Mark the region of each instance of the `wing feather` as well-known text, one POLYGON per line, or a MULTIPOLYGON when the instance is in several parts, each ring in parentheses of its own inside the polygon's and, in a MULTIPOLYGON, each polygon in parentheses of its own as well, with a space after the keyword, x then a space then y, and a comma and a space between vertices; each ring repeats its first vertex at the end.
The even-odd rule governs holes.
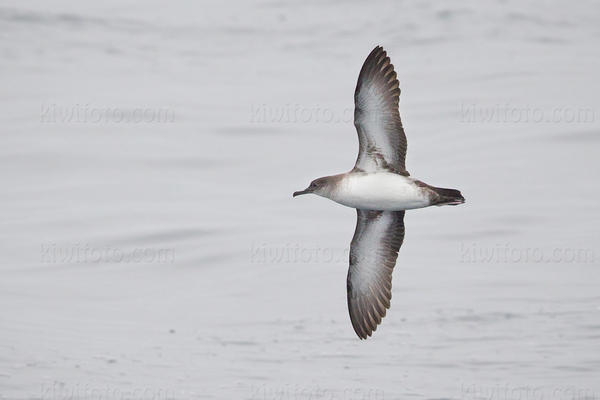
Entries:
POLYGON ((369 55, 365 61, 360 72, 355 92, 355 107, 354 122, 359 136, 359 154, 354 169, 370 172, 383 169, 408 176, 405 165, 407 143, 398 108, 400 90, 396 72, 386 52, 378 45, 369 55))
POLYGON ((361 339, 365 339, 370 336, 380 323, 390 305, 392 280, 392 274, 399 249, 403 242, 405 230, 404 225, 404 211, 379 211, 357 210, 357 225, 351 245, 349 270, 347 280, 347 292, 349 313, 353 328, 361 339))

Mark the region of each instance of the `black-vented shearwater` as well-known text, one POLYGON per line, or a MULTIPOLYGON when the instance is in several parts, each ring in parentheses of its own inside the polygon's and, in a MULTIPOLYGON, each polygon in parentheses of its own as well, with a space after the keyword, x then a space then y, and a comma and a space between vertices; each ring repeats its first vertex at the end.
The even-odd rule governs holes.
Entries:
POLYGON ((355 166, 350 172, 316 179, 305 190, 294 192, 293 197, 303 194, 313 193, 357 210, 357 222, 350 250, 349 270, 347 278, 347 296, 350 318, 356 334, 362 339, 368 338, 380 323, 390 305, 392 281, 392 273, 405 232, 404 219, 405 210, 436 206, 461 204, 465 201, 459 190, 434 187, 411 177, 405 167, 407 143, 398 108, 400 90, 396 72, 383 48, 378 45, 369 55, 361 68, 354 96, 355 105, 354 122, 359 137, 359 153, 355 166))

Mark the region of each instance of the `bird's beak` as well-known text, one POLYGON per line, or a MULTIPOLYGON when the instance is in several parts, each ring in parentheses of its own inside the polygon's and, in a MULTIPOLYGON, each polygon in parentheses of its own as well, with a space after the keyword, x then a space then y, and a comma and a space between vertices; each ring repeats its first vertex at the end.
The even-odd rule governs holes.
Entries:
POLYGON ((293 197, 297 197, 295 196, 311 193, 311 192, 308 188, 306 189, 301 191, 297 191, 293 193, 293 197))

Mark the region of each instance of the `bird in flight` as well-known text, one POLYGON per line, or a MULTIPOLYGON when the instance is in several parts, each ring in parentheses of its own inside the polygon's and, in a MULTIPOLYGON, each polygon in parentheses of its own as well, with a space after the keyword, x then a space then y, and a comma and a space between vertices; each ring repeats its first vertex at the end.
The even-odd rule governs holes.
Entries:
POLYGON ((350 319, 356 334, 362 339, 370 337, 380 323, 390 305, 392 282, 392 273, 405 233, 404 216, 406 210, 435 206, 463 204, 465 200, 459 190, 434 187, 411 177, 405 166, 407 143, 398 108, 400 91, 396 73, 383 47, 377 46, 366 59, 361 69, 354 95, 355 106, 354 121, 359 140, 359 153, 354 167, 350 172, 314 179, 306 189, 294 192, 293 196, 312 193, 357 210, 357 223, 351 243, 347 281, 347 297, 350 319))

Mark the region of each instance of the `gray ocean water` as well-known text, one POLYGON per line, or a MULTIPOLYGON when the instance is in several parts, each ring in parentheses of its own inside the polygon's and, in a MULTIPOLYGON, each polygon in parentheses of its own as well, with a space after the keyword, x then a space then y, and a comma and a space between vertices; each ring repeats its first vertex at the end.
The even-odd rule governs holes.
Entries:
POLYGON ((0 254, 0 399, 600 399, 599 153, 600 149, 600 3, 547 1, 385 2, 203 2, 115 1, 90 2, 25 0, 0 2, 0 254), (364 57, 378 44, 385 46, 397 70, 402 90, 400 108, 409 144, 407 166, 412 175, 434 185, 461 189, 467 204, 406 212, 406 238, 394 273, 392 308, 372 339, 359 341, 350 326, 346 305, 347 255, 355 223, 355 211, 316 197, 290 197, 316 177, 350 170, 356 158, 357 140, 352 120, 354 86, 364 57))

